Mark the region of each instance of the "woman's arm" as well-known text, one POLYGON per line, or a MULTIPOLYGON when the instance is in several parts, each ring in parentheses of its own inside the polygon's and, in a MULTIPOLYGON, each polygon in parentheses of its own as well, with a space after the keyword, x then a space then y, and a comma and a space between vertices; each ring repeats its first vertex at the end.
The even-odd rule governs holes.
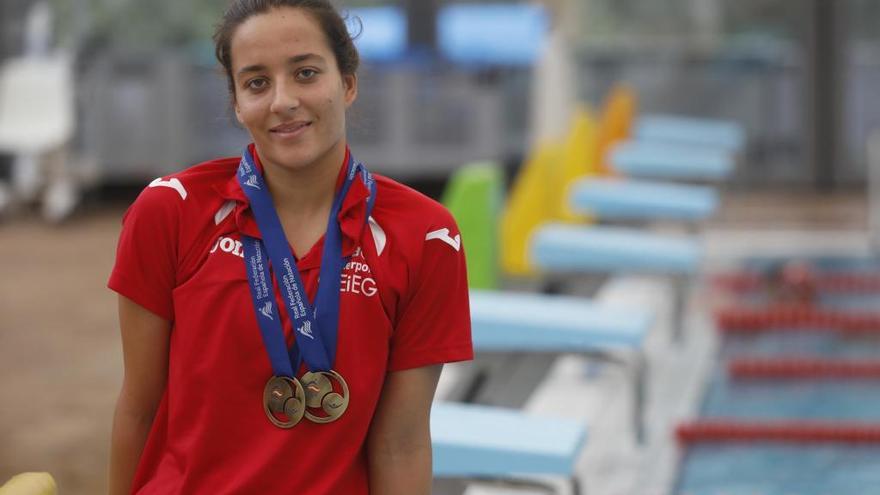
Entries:
POLYGON ((367 443, 371 495, 429 495, 431 490, 432 472, 431 442, 429 423, 430 408, 442 367, 438 365, 388 373, 371 426, 367 443))
POLYGON ((114 416, 112 432, 109 481, 111 495, 128 495, 131 491, 131 484, 157 408, 165 389, 168 363, 168 349, 171 323, 123 296, 119 296, 119 315, 124 361, 124 377, 114 416))

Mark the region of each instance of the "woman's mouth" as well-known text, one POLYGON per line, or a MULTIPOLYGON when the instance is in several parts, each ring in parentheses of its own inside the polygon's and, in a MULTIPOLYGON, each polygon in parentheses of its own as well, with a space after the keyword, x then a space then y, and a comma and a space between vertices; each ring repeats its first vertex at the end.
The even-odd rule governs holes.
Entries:
POLYGON ((296 122, 292 122, 281 124, 270 129, 270 133, 281 138, 292 138, 300 135, 311 126, 311 122, 307 121, 298 121, 296 122))

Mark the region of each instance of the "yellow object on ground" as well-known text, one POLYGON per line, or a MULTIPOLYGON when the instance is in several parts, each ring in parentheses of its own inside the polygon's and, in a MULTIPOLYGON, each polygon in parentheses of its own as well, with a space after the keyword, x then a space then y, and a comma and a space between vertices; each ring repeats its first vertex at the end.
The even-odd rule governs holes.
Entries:
POLYGON ((597 158, 598 136, 598 128, 596 120, 592 112, 584 105, 579 105, 574 111, 559 163, 552 167, 551 177, 553 181, 547 185, 551 190, 547 193, 553 200, 553 209, 548 220, 567 222, 588 222, 592 219, 576 213, 570 208, 569 191, 575 181, 586 176, 594 176, 600 174, 600 164, 597 158))
POLYGON ((19 474, 14 476, 0 487, 0 495, 57 495, 57 486, 53 477, 48 472, 29 472, 19 474))
POLYGON ((554 167, 563 157, 563 147, 560 143, 548 142, 537 145, 523 165, 514 181, 501 218, 501 227, 500 258, 502 271, 510 275, 528 275, 534 273, 528 258, 528 242, 532 232, 536 227, 552 219, 557 199, 550 194, 554 180, 554 167))
POLYGON ((549 222, 562 222, 581 223, 593 221, 589 216, 575 213, 569 206, 568 190, 577 179, 600 173, 597 157, 598 135, 598 125, 592 112, 584 105, 579 105, 574 112, 564 142, 545 141, 535 147, 515 178, 501 218, 500 262, 503 273, 514 276, 529 275, 535 273, 529 262, 528 246, 531 235, 536 227, 549 222))

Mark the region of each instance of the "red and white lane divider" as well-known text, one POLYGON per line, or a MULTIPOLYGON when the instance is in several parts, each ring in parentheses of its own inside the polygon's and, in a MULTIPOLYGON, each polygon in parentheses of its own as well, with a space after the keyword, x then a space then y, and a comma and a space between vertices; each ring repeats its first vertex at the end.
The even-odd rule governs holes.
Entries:
POLYGON ((788 305, 764 308, 728 308, 716 312, 716 322, 721 331, 731 333, 742 333, 768 331, 822 331, 845 332, 880 332, 880 313, 831 310, 822 309, 806 305, 788 305))
POLYGON ((740 442, 746 443, 761 442, 788 443, 813 443, 880 444, 880 423, 865 423, 822 421, 744 421, 720 419, 716 420, 702 420, 680 424, 675 432, 679 443, 686 445, 703 443, 740 442))
POLYGON ((728 375, 734 379, 846 379, 880 379, 880 360, 850 359, 834 359, 807 357, 789 357, 781 358, 740 358, 731 360, 728 364, 728 375))

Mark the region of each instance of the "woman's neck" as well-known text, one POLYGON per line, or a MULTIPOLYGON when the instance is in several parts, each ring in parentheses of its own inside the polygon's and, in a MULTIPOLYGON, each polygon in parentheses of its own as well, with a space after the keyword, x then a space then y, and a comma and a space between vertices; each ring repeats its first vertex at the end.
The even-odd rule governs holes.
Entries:
POLYGON ((301 218, 326 213, 332 204, 340 167, 345 157, 345 143, 341 142, 312 164, 298 169, 291 169, 280 165, 263 162, 264 177, 273 200, 274 205, 280 216, 301 218))

